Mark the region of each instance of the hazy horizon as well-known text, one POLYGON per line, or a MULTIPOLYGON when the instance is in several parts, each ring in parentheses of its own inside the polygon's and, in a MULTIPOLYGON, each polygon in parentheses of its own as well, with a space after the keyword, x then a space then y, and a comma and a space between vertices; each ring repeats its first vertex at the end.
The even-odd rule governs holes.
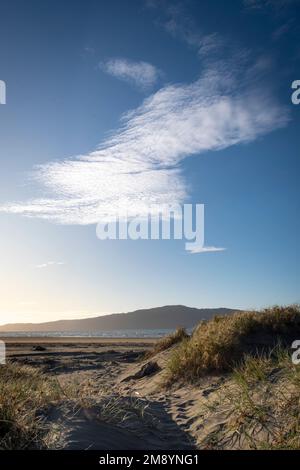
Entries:
POLYGON ((42 323, 46 323, 54 321, 81 320, 100 317, 105 316, 131 313, 142 310, 149 310, 159 308, 177 306, 181 305, 181 306, 189 308, 204 309, 214 309, 221 308, 241 310, 241 307, 229 307, 225 306, 201 307, 185 305, 177 304, 179 305, 163 305, 159 306, 143 307, 137 308, 133 310, 127 311, 110 312, 89 314, 84 315, 83 313, 78 313, 78 316, 62 317, 53 318, 53 313, 48 320, 38 321, 30 322, 32 321, 19 321, 15 322, 15 321, 11 322, 11 321, 3 323, 4 322, 0 321, 0 326, 6 325, 6 324, 27 323, 37 324, 42 323))

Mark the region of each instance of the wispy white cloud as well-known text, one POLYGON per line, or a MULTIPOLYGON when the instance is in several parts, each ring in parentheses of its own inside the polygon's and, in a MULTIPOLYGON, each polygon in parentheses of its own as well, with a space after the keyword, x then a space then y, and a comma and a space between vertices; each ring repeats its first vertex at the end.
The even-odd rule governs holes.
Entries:
POLYGON ((202 247, 197 247, 188 249, 189 253, 194 254, 205 253, 205 252, 209 253, 214 252, 221 252, 226 250, 226 248, 211 246, 204 246, 202 247))
POLYGON ((187 157, 227 148, 233 145, 250 142, 275 129, 285 126, 288 121, 287 110, 277 103, 267 91, 254 84, 253 75, 232 64, 220 64, 214 68, 209 69, 197 80, 190 84, 181 84, 165 86, 150 96, 136 109, 129 112, 122 118, 122 125, 109 139, 104 141, 95 151, 62 161, 48 163, 35 168, 33 179, 43 185, 50 193, 49 197, 25 202, 10 203, 0 207, 0 211, 42 218, 64 224, 95 224, 104 220, 109 220, 115 216, 148 215, 151 211, 152 205, 182 204, 187 197, 188 187, 182 173, 181 162, 187 157))
MULTIPOLYGON (((226 42, 224 37, 217 32, 206 32, 195 24, 193 17, 190 16, 182 2, 175 2, 171 3, 157 0, 146 0, 146 7, 157 10, 162 15, 158 22, 166 31, 174 37, 178 37, 189 45, 197 50, 198 54, 201 59, 209 59, 219 53, 224 47, 226 42)), ((231 53, 232 49, 233 45, 231 45, 231 53)))
POLYGON ((299 2, 299 0, 244 0, 244 4, 246 8, 253 9, 262 9, 266 7, 270 7, 279 10, 284 7, 287 7, 295 3, 299 2))
POLYGON ((166 31, 175 36, 177 36, 184 40, 187 44, 196 48, 199 56, 202 58, 206 58, 219 51, 222 47, 224 43, 224 39, 216 32, 206 34, 197 29, 190 18, 186 16, 183 16, 181 9, 173 7, 167 9, 168 18, 164 25, 166 31))
POLYGON ((142 89, 146 89, 154 85, 158 80, 160 75, 160 71, 156 67, 149 63, 142 61, 137 62, 133 61, 123 58, 114 58, 100 63, 100 68, 107 73, 117 78, 133 84, 142 89))
POLYGON ((283 24, 276 29, 275 30, 272 35, 272 37, 275 41, 280 39, 290 31, 292 25, 292 21, 291 20, 283 24))
POLYGON ((64 262, 50 261, 40 264, 36 265, 35 267, 40 269, 42 268, 46 268, 52 266, 60 266, 65 264, 64 262))

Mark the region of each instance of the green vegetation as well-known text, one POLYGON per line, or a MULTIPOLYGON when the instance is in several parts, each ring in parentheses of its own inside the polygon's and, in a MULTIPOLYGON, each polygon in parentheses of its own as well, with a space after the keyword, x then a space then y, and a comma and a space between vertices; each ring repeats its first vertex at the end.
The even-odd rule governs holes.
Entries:
POLYGON ((268 353, 279 342, 286 346, 290 346, 292 340, 300 336, 300 309, 298 305, 288 307, 276 307, 257 312, 249 312, 237 313, 230 316, 216 317, 212 320, 200 323, 190 338, 184 339, 172 354, 169 363, 169 381, 180 380, 193 382, 207 373, 229 371, 240 363, 246 354, 268 353))
POLYGON ((268 355, 246 356, 240 366, 234 369, 224 386, 218 391, 218 400, 215 399, 213 411, 214 416, 218 416, 219 412, 225 414, 225 425, 215 433, 207 436, 205 447, 212 448, 287 449, 300 449, 300 368, 294 365, 287 351, 278 346, 268 355))
MULTIPOLYGON (((188 391, 195 392, 193 410, 195 420, 191 432, 196 439, 198 448, 231 449, 300 449, 300 365, 293 365, 291 345, 295 339, 300 339, 300 306, 268 308, 260 312, 238 312, 231 316, 217 317, 209 321, 204 321, 197 326, 190 337, 183 328, 158 341, 147 357, 166 351, 161 358, 167 365, 167 384, 177 383, 186 393, 186 384, 193 384, 197 387, 188 387, 188 391)), ((57 447, 59 429, 51 429, 51 405, 60 406, 64 402, 75 411, 87 408, 99 421, 138 430, 141 425, 152 430, 160 426, 159 421, 150 408, 148 399, 124 394, 117 390, 113 391, 110 382, 101 385, 91 377, 69 385, 63 390, 56 379, 40 369, 14 363, 0 366, 0 449, 36 449, 57 447)), ((174 393, 171 387, 170 396, 174 393)))
POLYGON ((54 379, 48 378, 36 369, 26 366, 10 363, 0 367, 0 449, 22 449, 47 447, 47 438, 49 429, 46 428, 42 415, 42 410, 60 397, 60 390, 58 384, 54 379))
POLYGON ((168 349, 174 345, 177 344, 186 339, 190 337, 189 336, 184 328, 180 327, 178 328, 177 328, 175 332, 168 335, 162 338, 158 341, 157 342, 151 350, 146 353, 145 357, 148 358, 152 357, 158 353, 168 349))
POLYGON ((198 442, 199 448, 229 449, 300 449, 300 365, 293 365, 291 345, 294 340, 300 338, 300 309, 298 305, 287 307, 274 307, 258 312, 237 313, 231 316, 218 317, 198 325, 191 337, 185 339, 172 351, 168 366, 168 385, 175 382, 199 384, 206 384, 210 375, 212 384, 216 385, 209 390, 209 396, 199 403, 199 414, 202 418, 198 425, 208 432, 201 432, 198 442), (212 427, 206 423, 215 423, 212 427))

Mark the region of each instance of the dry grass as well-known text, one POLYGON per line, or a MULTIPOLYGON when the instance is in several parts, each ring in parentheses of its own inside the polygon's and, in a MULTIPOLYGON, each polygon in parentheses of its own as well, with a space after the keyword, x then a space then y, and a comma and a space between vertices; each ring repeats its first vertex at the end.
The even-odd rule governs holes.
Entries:
POLYGON ((209 321, 201 323, 195 330, 190 338, 184 339, 172 354, 169 364, 169 380, 172 381, 180 379, 192 382, 203 375, 212 372, 230 371, 235 366, 242 361, 245 354, 267 353, 280 341, 284 346, 291 345, 292 340, 300 337, 300 306, 290 306, 288 307, 275 307, 258 312, 250 312, 236 313, 231 316, 217 317, 209 321))
POLYGON ((0 367, 0 449, 17 449, 38 448, 45 447, 46 443, 48 430, 42 417, 42 410, 60 397, 60 390, 55 380, 48 378, 36 369, 26 366, 10 363, 0 367))
POLYGON ((136 430, 141 422, 151 427, 155 427, 155 420, 149 408, 149 402, 146 400, 131 396, 125 397, 118 394, 110 394, 102 399, 97 405, 98 413, 98 419, 109 423, 113 423, 121 426, 123 425, 128 428, 131 427, 136 430))
POLYGON ((222 374, 222 381, 210 398, 203 402, 199 414, 202 418, 199 425, 203 427, 198 443, 201 448, 228 449, 300 449, 300 365, 293 365, 290 348, 293 341, 300 338, 300 309, 297 305, 287 307, 274 307, 258 312, 244 312, 225 317, 217 317, 209 321, 201 323, 194 331, 191 337, 182 341, 171 355, 169 365, 169 383, 178 380, 182 382, 197 382, 200 377, 209 374, 222 374), (215 423, 211 429, 206 424, 210 422, 215 423))
POLYGON ((175 332, 168 335, 162 338, 158 341, 156 343, 152 349, 145 354, 144 359, 149 358, 157 354, 158 353, 168 349, 174 345, 177 344, 186 339, 190 337, 189 336, 185 329, 181 327, 178 327, 175 332))
POLYGON ((219 392, 219 399, 215 401, 214 408, 210 409, 210 413, 216 415, 220 412, 226 416, 224 426, 207 437, 204 445, 209 448, 280 449, 300 449, 300 368, 292 364, 291 357, 285 349, 277 347, 268 355, 246 356, 240 366, 235 369, 223 388, 219 392))

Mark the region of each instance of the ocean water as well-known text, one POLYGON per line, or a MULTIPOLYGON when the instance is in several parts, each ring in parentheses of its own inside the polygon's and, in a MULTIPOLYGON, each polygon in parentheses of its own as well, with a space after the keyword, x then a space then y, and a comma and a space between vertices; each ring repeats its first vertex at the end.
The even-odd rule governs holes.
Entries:
POLYGON ((78 338, 82 337, 93 338, 159 338, 167 335, 175 331, 175 329, 130 329, 126 330, 115 330, 105 331, 67 332, 58 331, 52 332, 41 332, 37 331, 33 332, 21 332, 23 331, 15 332, 6 332, 0 333, 0 336, 7 337, 65 337, 69 338, 71 337, 78 338))

